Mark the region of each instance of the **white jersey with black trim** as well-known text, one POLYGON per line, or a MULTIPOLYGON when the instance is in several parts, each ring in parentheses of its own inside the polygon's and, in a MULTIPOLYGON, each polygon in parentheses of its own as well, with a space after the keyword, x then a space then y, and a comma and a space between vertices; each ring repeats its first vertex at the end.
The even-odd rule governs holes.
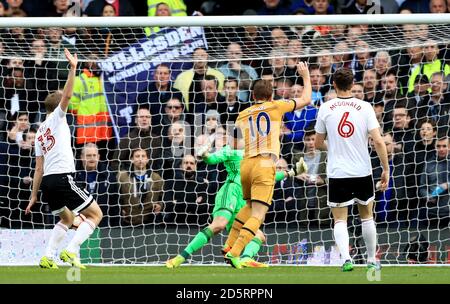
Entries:
POLYGON ((377 121, 375 113, 371 104, 362 100, 353 97, 343 98, 338 97, 322 104, 319 110, 315 127, 316 132, 322 134, 327 134, 328 159, 327 164, 327 176, 330 178, 341 178, 364 177, 372 174, 372 168, 368 148, 369 131, 380 127, 379 122, 377 121))
POLYGON ((36 134, 35 145, 36 156, 44 156, 44 176, 54 174, 70 173, 75 172, 75 166, 73 153, 71 145, 71 139, 70 130, 66 118, 66 113, 58 106, 53 112, 49 114, 44 122, 42 122, 36 134))

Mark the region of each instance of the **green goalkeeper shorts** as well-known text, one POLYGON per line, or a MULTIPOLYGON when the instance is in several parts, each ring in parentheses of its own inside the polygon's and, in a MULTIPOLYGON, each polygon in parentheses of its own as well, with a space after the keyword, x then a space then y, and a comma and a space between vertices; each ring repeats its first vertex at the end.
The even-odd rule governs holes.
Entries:
POLYGON ((236 216, 239 211, 246 203, 243 199, 242 188, 239 184, 227 181, 220 189, 217 194, 215 198, 215 206, 212 214, 214 218, 218 216, 224 217, 228 219, 228 223, 226 227, 228 232, 231 228, 233 223, 236 216))

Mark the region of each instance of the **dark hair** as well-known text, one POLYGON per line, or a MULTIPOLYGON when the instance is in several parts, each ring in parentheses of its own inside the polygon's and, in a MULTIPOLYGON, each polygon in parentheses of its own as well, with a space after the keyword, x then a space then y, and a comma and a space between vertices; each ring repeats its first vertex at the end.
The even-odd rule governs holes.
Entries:
POLYGON ((212 75, 206 75, 204 78, 205 81, 213 81, 215 82, 215 86, 217 90, 219 86, 219 83, 216 77, 212 75))
POLYGON ((281 77, 277 79, 276 82, 279 83, 287 84, 290 87, 294 86, 293 85, 293 81, 290 79, 285 77, 281 77))
POLYGON ((338 70, 333 74, 333 81, 335 84, 337 89, 342 91, 346 91, 351 90, 351 88, 353 84, 354 76, 353 78, 353 73, 350 69, 344 68, 342 68, 338 70))
POLYGON ((231 82, 235 82, 238 86, 239 84, 238 79, 234 77, 228 77, 224 82, 224 83, 231 82))
POLYGON ((311 125, 309 126, 305 129, 304 136, 305 139, 307 136, 311 136, 316 134, 316 132, 314 126, 315 125, 311 125))
POLYGON ((133 148, 130 154, 130 158, 131 160, 136 152, 141 150, 144 151, 147 157, 148 158, 150 159, 148 150, 143 148, 144 147, 137 146, 139 147, 135 147, 134 150, 133 148))
POLYGON ((267 100, 271 99, 273 93, 273 89, 272 82, 268 80, 264 80, 260 79, 254 83, 253 90, 253 96, 255 100, 267 100))

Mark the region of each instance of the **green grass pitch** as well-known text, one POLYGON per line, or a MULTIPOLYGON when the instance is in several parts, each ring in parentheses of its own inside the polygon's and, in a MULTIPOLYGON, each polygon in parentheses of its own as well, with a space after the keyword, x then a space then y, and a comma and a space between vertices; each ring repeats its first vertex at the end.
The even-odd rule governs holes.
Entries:
POLYGON ((262 269, 243 269, 239 270, 226 266, 211 267, 205 266, 185 266, 175 269, 167 269, 161 266, 149 267, 105 267, 88 265, 87 269, 81 271, 79 282, 71 282, 66 279, 69 267, 61 267, 57 270, 45 270, 38 267, 23 266, 17 267, 0 267, 0 284, 9 283, 17 284, 22 283, 44 283, 63 284, 84 283, 93 284, 98 283, 107 284, 111 283, 120 284, 198 284, 243 284, 247 283, 258 284, 318 284, 322 283, 341 284, 372 284, 376 283, 388 284, 392 283, 401 284, 450 284, 450 267, 384 267, 381 271, 380 281, 368 281, 365 268, 356 266, 354 272, 342 273, 338 267, 309 267, 293 266, 273 267, 262 269))

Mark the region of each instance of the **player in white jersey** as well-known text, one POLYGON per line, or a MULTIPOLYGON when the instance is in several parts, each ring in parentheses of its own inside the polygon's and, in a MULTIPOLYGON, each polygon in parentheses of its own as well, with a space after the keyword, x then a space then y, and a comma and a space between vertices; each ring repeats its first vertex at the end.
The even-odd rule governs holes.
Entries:
POLYGON ((30 213, 31 209, 38 199, 38 190, 42 190, 43 201, 48 203, 53 214, 59 216, 61 220, 56 224, 52 231, 45 254, 40 261, 40 268, 58 269, 53 259, 55 253, 69 228, 72 226, 75 216, 80 213, 85 216, 84 221, 79 225, 73 238, 66 249, 62 250, 59 256, 61 260, 79 268, 86 268, 80 262, 77 256, 81 245, 89 237, 100 222, 103 216, 101 209, 90 194, 76 185, 73 179, 75 171, 74 158, 71 146, 71 137, 66 118, 66 113, 73 90, 78 59, 77 54, 73 55, 65 48, 65 55, 70 64, 70 71, 63 92, 56 92, 49 94, 45 100, 47 115, 46 119, 40 126, 36 135, 35 145, 36 155, 36 164, 30 201, 25 211, 26 215, 30 213))
POLYGON ((383 168, 379 189, 383 191, 387 188, 389 180, 389 167, 386 147, 380 131, 380 127, 372 107, 369 103, 353 97, 351 91, 353 80, 352 70, 347 69, 340 69, 333 74, 333 84, 338 97, 326 102, 320 107, 315 128, 317 134, 315 144, 317 149, 325 149, 325 138, 328 151, 327 174, 329 180, 328 195, 328 204, 331 208, 335 223, 334 228, 334 237, 340 252, 345 261, 342 271, 353 271, 353 264, 349 252, 349 237, 347 226, 348 207, 356 201, 362 223, 362 234, 365 242, 367 253, 367 263, 368 269, 380 269, 375 257, 376 249, 376 230, 373 218, 374 189, 371 164, 368 148, 369 135, 373 140, 375 148, 383 168))

